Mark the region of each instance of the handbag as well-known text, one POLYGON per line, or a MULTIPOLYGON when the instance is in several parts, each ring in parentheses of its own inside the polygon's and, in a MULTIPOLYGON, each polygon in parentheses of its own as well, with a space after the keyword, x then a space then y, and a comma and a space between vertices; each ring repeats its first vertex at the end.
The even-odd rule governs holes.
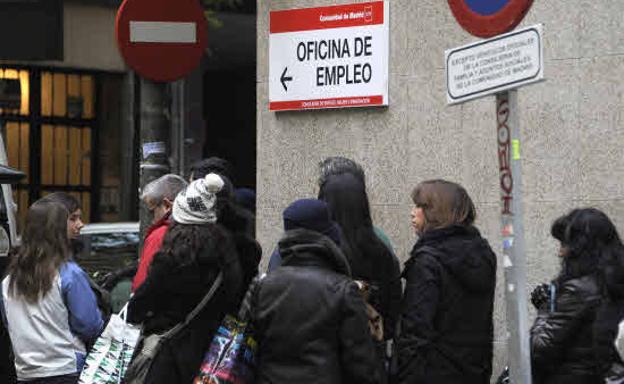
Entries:
POLYGON ((380 343, 384 342, 384 336, 383 319, 381 315, 370 303, 370 298, 371 292, 373 288, 368 282, 361 280, 355 280, 360 294, 364 300, 368 322, 369 329, 372 337, 375 342, 380 343))
POLYGON ((214 295, 223 280, 223 272, 220 272, 207 294, 203 297, 199 304, 188 314, 183 322, 179 323, 163 334, 153 334, 146 337, 142 338, 135 354, 126 372, 123 383, 128 384, 144 384, 159 352, 162 348, 164 343, 176 336, 181 331, 199 314, 214 295))
POLYGON ((244 297, 237 317, 227 315, 223 321, 211 343, 209 348, 204 357, 199 373, 194 380, 194 384, 250 384, 254 382, 255 359, 257 348, 257 344, 253 334, 253 328, 250 320, 252 309, 252 299, 258 288, 260 281, 265 275, 253 279, 244 297))
POLYGON ((118 315, 113 314, 110 319, 105 329, 95 343, 87 356, 85 364, 79 378, 78 384, 119 384, 123 378, 124 374, 130 363, 136 345, 140 335, 140 327, 126 322, 127 305, 125 305, 118 315))

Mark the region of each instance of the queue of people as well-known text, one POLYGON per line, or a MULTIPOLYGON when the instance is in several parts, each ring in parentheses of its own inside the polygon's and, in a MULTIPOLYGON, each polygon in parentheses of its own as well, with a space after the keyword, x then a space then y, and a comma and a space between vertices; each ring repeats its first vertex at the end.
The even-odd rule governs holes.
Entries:
MULTIPOLYGON (((402 269, 387 235, 372 222, 364 172, 360 165, 344 157, 330 157, 319 165, 318 197, 295 200, 283 212, 283 233, 271 254, 267 274, 258 280, 262 250, 255 239, 252 193, 235 188, 227 160, 211 158, 194 165, 189 183, 177 175, 166 175, 145 186, 141 198, 153 216, 153 224, 147 232, 128 308, 128 321, 142 325, 142 337, 161 335, 184 321, 191 312, 199 311, 178 335, 159 351, 144 383, 193 383, 203 358, 224 317, 237 311, 249 287, 253 286, 250 317, 257 348, 255 359, 255 382, 263 384, 310 383, 377 383, 420 384, 489 383, 493 376, 493 317, 497 264, 495 253, 476 227, 477 209, 465 188, 447 180, 427 180, 412 189, 411 223, 417 239, 402 269), (206 306, 198 307, 199 302, 216 288, 206 306)), ((72 242, 82 225, 78 203, 63 194, 43 198, 29 208, 20 246, 13 253, 7 275, 3 278, 0 311, 12 345, 17 383, 76 383, 89 347, 103 330, 107 315, 97 306, 100 299, 86 275, 72 259, 72 242)), ((591 208, 573 210, 554 221, 550 234, 560 242, 561 271, 551 282, 537 286, 530 298, 538 313, 529 334, 535 384, 599 383, 624 377, 624 366, 615 344, 619 325, 624 316, 624 246, 614 225, 602 211, 591 208)))

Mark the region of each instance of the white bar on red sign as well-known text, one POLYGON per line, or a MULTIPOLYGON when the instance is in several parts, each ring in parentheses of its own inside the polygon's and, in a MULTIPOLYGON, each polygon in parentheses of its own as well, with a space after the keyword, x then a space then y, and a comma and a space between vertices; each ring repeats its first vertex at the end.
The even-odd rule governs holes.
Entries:
POLYGON ((195 22, 164 22, 130 21, 130 43, 197 43, 197 38, 196 31, 197 27, 195 22))

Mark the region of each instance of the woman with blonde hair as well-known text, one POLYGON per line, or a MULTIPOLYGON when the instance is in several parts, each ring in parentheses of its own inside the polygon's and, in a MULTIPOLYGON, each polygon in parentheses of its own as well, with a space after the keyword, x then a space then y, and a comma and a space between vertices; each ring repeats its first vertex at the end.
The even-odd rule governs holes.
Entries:
POLYGON ((474 226, 476 211, 473 203, 465 189, 458 184, 442 180, 431 180, 420 183, 412 192, 412 199, 415 205, 411 213, 412 223, 418 239, 404 268, 403 277, 406 281, 399 328, 397 382, 402 383, 489 383, 491 374, 493 329, 492 317, 496 274, 496 257, 488 243, 474 226))
POLYGON ((9 332, 14 352, 18 383, 43 384, 63 384, 76 383, 86 356, 86 348, 99 334, 103 326, 103 321, 85 273, 70 257, 68 230, 68 212, 62 204, 49 201, 40 201, 33 204, 27 212, 25 228, 22 233, 22 244, 12 258, 7 275, 2 282, 1 305, 2 317, 9 332))

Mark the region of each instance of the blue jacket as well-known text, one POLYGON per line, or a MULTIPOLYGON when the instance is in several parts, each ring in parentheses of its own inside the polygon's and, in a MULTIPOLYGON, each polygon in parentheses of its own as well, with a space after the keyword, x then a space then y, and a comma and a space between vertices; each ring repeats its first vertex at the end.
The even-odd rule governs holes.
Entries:
POLYGON ((74 262, 67 262, 61 266, 51 289, 36 304, 29 304, 23 297, 9 295, 8 291, 10 275, 2 281, 2 292, 0 306, 3 321, 9 332, 15 356, 15 363, 18 379, 23 380, 76 373, 81 371, 86 355, 86 345, 90 344, 100 333, 103 327, 103 321, 94 295, 90 287, 85 272, 74 262))

